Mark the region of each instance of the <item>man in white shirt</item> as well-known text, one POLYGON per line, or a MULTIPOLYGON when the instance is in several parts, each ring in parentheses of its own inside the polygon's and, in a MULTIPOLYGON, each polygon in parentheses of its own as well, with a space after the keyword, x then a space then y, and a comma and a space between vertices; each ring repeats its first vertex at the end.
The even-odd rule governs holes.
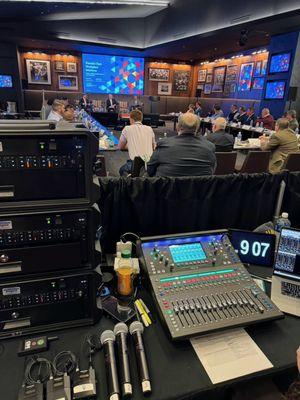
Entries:
POLYGON ((148 126, 142 124, 143 114, 140 110, 137 109, 130 112, 130 126, 126 126, 123 130, 119 141, 118 148, 122 150, 128 149, 129 155, 129 159, 126 164, 121 167, 119 172, 121 176, 127 174, 131 173, 133 161, 135 157, 140 157, 146 162, 149 160, 152 154, 155 147, 155 136, 152 128, 148 126))
POLYGON ((47 120, 53 121, 57 121, 58 122, 62 120, 65 109, 65 104, 63 100, 61 100, 55 99, 52 105, 52 109, 49 114, 47 118, 47 120))

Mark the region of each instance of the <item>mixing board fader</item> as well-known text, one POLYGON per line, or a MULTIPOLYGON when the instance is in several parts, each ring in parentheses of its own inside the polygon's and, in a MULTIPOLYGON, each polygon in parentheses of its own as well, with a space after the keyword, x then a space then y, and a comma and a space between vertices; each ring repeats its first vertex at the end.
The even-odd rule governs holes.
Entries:
POLYGON ((242 326, 283 317, 281 313, 266 295, 254 282, 247 271, 241 263, 227 235, 227 231, 198 233, 165 237, 142 238, 139 246, 141 253, 141 260, 147 270, 153 293, 161 318, 167 328, 173 340, 185 339, 193 336, 231 327, 242 326))

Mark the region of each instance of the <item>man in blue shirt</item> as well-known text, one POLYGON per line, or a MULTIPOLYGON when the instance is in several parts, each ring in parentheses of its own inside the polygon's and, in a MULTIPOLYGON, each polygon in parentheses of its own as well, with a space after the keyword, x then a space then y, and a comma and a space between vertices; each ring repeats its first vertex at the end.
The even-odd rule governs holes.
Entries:
POLYGON ((224 116, 224 114, 220 106, 219 105, 215 105, 213 111, 214 112, 212 116, 211 114, 211 119, 213 120, 224 116))
POLYGON ((194 176, 211 175, 214 173, 216 166, 215 145, 201 136, 194 136, 198 130, 200 121, 196 115, 191 113, 186 113, 181 116, 178 123, 178 136, 167 138, 158 142, 149 162, 147 164, 147 171, 150 176, 177 177, 188 176, 194 176))

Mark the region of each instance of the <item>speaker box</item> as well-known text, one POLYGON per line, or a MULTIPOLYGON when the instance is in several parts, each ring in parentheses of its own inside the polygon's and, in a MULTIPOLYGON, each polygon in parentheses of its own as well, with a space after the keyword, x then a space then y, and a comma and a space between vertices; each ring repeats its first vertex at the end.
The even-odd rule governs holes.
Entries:
POLYGON ((28 83, 27 79, 22 79, 22 88, 23 90, 27 90, 28 88, 28 83))
POLYGON ((296 101, 298 88, 296 87, 290 87, 289 90, 288 97, 288 101, 296 101))

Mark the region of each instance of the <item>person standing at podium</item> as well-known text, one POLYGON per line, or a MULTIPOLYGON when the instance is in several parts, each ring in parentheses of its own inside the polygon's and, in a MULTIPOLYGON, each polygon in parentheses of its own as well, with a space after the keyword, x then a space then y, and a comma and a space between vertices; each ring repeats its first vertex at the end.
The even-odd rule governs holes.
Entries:
POLYGON ((116 100, 111 93, 110 95, 109 93, 108 98, 106 101, 106 106, 107 112, 117 112, 118 104, 117 100, 116 100))

